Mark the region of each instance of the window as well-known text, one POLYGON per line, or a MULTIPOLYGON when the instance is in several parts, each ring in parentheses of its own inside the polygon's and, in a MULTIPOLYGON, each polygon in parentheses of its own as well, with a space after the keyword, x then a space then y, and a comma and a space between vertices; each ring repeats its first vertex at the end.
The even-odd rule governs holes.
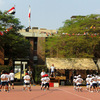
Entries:
POLYGON ((34 55, 33 60, 38 60, 38 58, 39 57, 35 56, 34 55))

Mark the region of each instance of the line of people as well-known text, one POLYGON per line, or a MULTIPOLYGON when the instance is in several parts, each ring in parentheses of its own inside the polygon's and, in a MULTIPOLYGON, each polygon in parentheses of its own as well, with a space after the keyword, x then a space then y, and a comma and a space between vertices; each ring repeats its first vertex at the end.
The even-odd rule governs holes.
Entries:
POLYGON ((83 78, 82 80, 81 75, 77 75, 79 76, 74 76, 73 83, 74 87, 74 91, 75 90, 79 92, 80 90, 82 93, 83 90, 81 86, 82 86, 83 78))
POLYGON ((92 75, 87 75, 86 82, 86 87, 89 92, 99 92, 100 90, 100 75, 94 75, 96 74, 92 75))
MULTIPOLYGON (((96 75, 95 74, 91 75, 87 75, 85 82, 86 80, 86 90, 90 92, 99 92, 100 90, 100 75, 96 75)), ((82 85, 83 79, 82 80, 81 75, 77 75, 79 76, 74 76, 73 80, 74 90, 78 91, 82 91, 83 90, 82 87, 83 83, 82 85)))
POLYGON ((7 92, 9 92, 9 90, 14 89, 14 74, 12 70, 10 73, 9 73, 5 71, 2 71, 1 76, 0 90, 1 92, 1 88, 2 89, 7 92))

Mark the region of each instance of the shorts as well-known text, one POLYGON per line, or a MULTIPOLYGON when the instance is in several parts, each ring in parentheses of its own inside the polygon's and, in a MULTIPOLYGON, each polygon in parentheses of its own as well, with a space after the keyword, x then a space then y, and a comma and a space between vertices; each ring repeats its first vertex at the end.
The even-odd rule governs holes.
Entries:
POLYGON ((43 83, 42 86, 42 87, 47 85, 43 83))
POLYGON ((91 84, 86 84, 86 86, 87 86, 91 84))
POLYGON ((97 83, 93 83, 93 88, 96 88, 97 87, 97 83))
POLYGON ((49 89, 49 83, 47 83, 46 82, 45 87, 48 87, 49 89))
POLYGON ((30 83, 24 83, 24 87, 28 86, 29 87, 30 87, 30 83))
POLYGON ((80 86, 78 87, 82 86, 82 84, 79 84, 75 86, 80 86))
POLYGON ((12 83, 14 83, 14 80, 9 81, 12 83))
POLYGON ((24 85, 30 85, 30 83, 24 83, 24 85))
POLYGON ((54 73, 54 71, 51 71, 51 73, 54 73))
POLYGON ((7 86, 6 85, 8 86, 8 82, 1 82, 2 87, 3 86, 7 86))

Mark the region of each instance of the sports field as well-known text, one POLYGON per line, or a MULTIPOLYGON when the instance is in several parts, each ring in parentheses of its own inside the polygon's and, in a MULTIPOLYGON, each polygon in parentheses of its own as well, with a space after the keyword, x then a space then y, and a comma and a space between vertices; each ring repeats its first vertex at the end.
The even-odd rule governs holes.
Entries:
POLYGON ((47 91, 40 90, 40 86, 32 86, 32 91, 22 91, 22 86, 15 86, 15 89, 10 91, 9 93, 2 91, 0 93, 0 100, 100 100, 100 93, 95 92, 91 92, 93 93, 87 91, 85 87, 83 87, 83 92, 80 92, 74 91, 72 86, 62 86, 57 88, 53 87, 50 88, 50 90, 45 90, 47 91))

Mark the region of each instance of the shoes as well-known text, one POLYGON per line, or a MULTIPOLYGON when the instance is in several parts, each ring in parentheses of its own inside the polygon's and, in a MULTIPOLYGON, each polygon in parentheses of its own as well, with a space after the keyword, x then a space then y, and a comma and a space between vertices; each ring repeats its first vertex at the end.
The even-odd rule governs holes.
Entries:
POLYGON ((28 90, 31 91, 31 90, 32 89, 28 90))

